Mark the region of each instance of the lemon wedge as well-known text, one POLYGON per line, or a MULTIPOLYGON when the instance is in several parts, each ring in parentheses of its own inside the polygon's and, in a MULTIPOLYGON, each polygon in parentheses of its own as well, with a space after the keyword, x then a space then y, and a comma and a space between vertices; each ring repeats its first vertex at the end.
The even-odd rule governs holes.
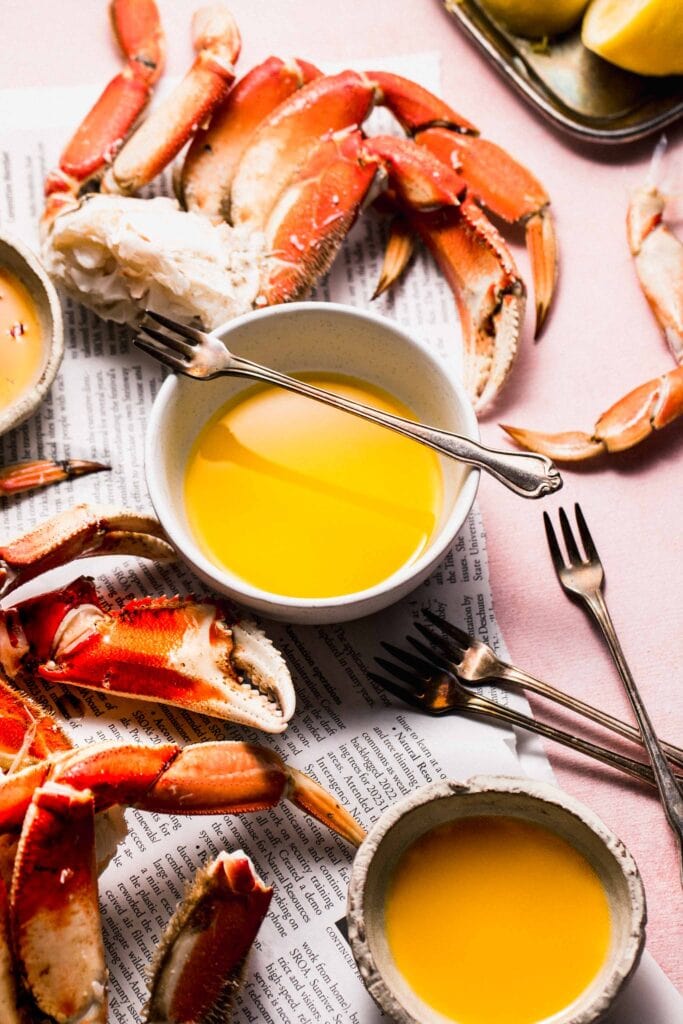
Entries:
POLYGON ((594 0, 583 19, 582 42, 588 49, 621 68, 645 75, 683 74, 683 4, 678 0, 594 0))
POLYGON ((491 15, 513 34, 534 38, 552 37, 567 31, 577 24, 589 0, 482 0, 482 4, 491 15))

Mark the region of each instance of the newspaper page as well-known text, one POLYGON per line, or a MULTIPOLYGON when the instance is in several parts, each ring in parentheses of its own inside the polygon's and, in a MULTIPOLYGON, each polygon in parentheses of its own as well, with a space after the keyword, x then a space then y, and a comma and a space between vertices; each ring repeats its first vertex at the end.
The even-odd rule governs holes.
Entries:
MULTIPOLYGON (((393 701, 367 678, 382 639, 402 643, 420 609, 427 605, 505 653, 493 613, 484 529, 476 506, 445 560, 419 590, 382 614, 348 624, 302 628, 264 622, 267 632, 286 657, 297 691, 297 712, 286 733, 274 738, 179 709, 41 684, 33 692, 61 718, 76 745, 108 740, 144 743, 239 739, 264 743, 333 792, 367 828, 399 797, 432 780, 485 773, 522 774, 512 730, 464 717, 429 719, 393 701)), ((270 911, 255 945, 231 1020, 289 1024, 371 1022, 381 1016, 359 980, 345 933, 345 902, 353 851, 339 838, 286 802, 271 810, 239 817, 185 817, 127 810, 128 835, 100 880, 101 909, 110 976, 110 1020, 125 1024, 137 1022, 146 998, 145 973, 167 922, 197 868, 224 849, 245 849, 274 893, 270 911)), ((143 455, 146 420, 165 371, 133 346, 129 330, 99 319, 75 302, 65 298, 66 351, 60 374, 37 415, 0 440, 0 464, 41 457, 98 459, 112 463, 111 471, 0 503, 0 533, 5 541, 57 512, 83 500, 152 512, 145 485, 143 455)), ((0 92, 0 227, 36 245, 44 176, 101 86, 0 92)), ((427 255, 419 254, 404 281, 373 307, 423 337, 444 359, 459 360, 460 330, 452 295, 427 255)), ((118 558, 91 560, 58 570, 24 588, 23 597, 84 574, 95 575, 104 601, 114 608, 141 594, 202 593, 201 583, 180 563, 164 566, 118 558)), ((366 306, 379 272, 384 242, 382 222, 370 215, 362 217, 315 297, 366 306)), ((439 66, 433 54, 387 61, 386 66, 437 90, 439 66)), ((489 690, 495 699, 525 707, 523 699, 489 690)), ((156 187, 170 193, 168 173, 156 187)))

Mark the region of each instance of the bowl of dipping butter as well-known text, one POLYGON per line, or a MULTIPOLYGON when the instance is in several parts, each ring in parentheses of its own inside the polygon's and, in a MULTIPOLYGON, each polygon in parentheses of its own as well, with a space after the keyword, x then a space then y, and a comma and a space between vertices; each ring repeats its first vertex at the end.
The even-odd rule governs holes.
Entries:
POLYGON ((387 810, 371 830, 354 859, 349 890, 347 920, 353 954, 367 988, 381 1009, 399 1024, 593 1024, 604 1019, 638 963, 645 940, 646 907, 643 886, 635 863, 621 841, 586 807, 549 784, 514 778, 480 776, 463 783, 442 780, 417 790, 387 810))
POLYGON ((46 272, 33 252, 12 236, 0 235, 0 435, 17 426, 35 412, 53 381, 63 356, 63 330, 61 309, 57 293, 46 272))
MULTIPOLYGON (((147 433, 146 470, 150 495, 158 516, 176 550, 209 586, 268 617, 311 624, 350 619, 375 612, 412 591, 443 558, 465 520, 476 494, 479 471, 442 457, 422 445, 382 427, 284 389, 235 378, 197 381, 178 375, 166 379, 155 401, 147 433)), ((272 307, 237 318, 216 332, 233 353, 374 407, 479 439, 476 417, 462 387, 450 370, 398 324, 373 314, 338 304, 309 302, 272 307)))

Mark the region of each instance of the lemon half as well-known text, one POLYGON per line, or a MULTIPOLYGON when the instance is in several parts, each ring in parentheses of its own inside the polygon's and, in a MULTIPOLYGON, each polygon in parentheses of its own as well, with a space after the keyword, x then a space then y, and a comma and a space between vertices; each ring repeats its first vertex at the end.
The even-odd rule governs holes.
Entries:
POLYGON ((582 30, 582 43, 590 50, 619 67, 644 75, 656 75, 683 74, 683 0, 594 0, 584 18, 582 30))
POLYGON ((481 0, 482 5, 513 34, 534 38, 551 37, 564 33, 578 23, 589 0, 481 0))

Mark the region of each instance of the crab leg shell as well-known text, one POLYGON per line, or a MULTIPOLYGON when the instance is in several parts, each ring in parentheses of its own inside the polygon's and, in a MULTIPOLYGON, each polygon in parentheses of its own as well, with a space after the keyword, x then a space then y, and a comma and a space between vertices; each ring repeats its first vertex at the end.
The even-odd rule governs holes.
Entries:
MULTIPOLYGON (((0 770, 11 771, 29 762, 40 761, 55 753, 71 749, 71 742, 52 716, 29 697, 16 691, 0 679, 0 770)), ((0 627, 0 647, 3 643, 3 631, 0 627)), ((3 655, 0 651, 0 665, 3 660, 3 655)))
POLYGON ((97 462, 78 460, 50 460, 44 459, 17 463, 0 469, 0 496, 7 496, 24 492, 33 489, 48 486, 78 477, 110 469, 111 467, 97 462))
POLYGON ((362 123, 373 107, 375 90, 365 77, 353 71, 346 71, 337 75, 318 78, 304 86, 282 103, 256 131, 242 156, 233 181, 231 197, 231 213, 233 224, 245 224, 252 230, 263 230, 280 195, 314 152, 325 132, 336 132, 362 123))
POLYGON ((11 942, 9 915, 9 893, 4 880, 0 878, 0 1020, 5 1024, 24 1024, 25 1020, 18 1006, 14 959, 11 942))
POLYGON ((109 164, 135 124, 148 102, 154 85, 163 70, 164 58, 164 39, 155 0, 112 0, 110 11, 113 26, 121 51, 127 59, 126 67, 107 86, 87 115, 62 153, 58 168, 47 176, 45 188, 47 203, 42 222, 47 223, 78 191, 81 184, 96 176, 109 164))
POLYGON ((683 243, 663 221, 666 198, 654 186, 645 186, 635 192, 630 201, 627 219, 627 233, 629 246, 634 259, 638 277, 645 296, 664 334, 676 362, 683 363, 683 243))
POLYGON ((175 560, 175 555, 158 521, 154 518, 127 511, 92 505, 81 504, 60 513, 14 541, 0 547, 0 595, 8 593, 20 585, 48 570, 77 558, 87 557, 96 553, 125 553, 164 561, 175 560))
POLYGON ((62 1024, 107 1024, 106 986, 107 975, 99 915, 94 848, 94 815, 92 794, 49 783, 36 791, 27 813, 16 857, 10 900, 10 917, 14 946, 21 964, 25 985, 41 1011, 62 1024))
POLYGON ((559 461, 582 461, 605 453, 622 451, 637 445, 653 433, 665 427, 683 414, 683 365, 638 387, 619 400, 598 419, 592 434, 577 432, 548 434, 502 425, 504 430, 522 447, 545 454, 559 461))
POLYGON ((286 765, 276 753, 264 747, 241 742, 223 741, 196 744, 181 748, 174 744, 143 746, 132 744, 95 744, 24 769, 0 780, 0 832, 13 830, 20 826, 35 787, 42 785, 49 773, 53 779, 80 789, 92 791, 98 812, 119 803, 146 810, 179 814, 234 814, 270 808, 286 797, 353 844, 358 845, 365 834, 346 809, 314 781, 286 765))
POLYGON ((328 270, 340 246, 348 233, 379 170, 378 161, 366 155, 361 133, 352 129, 328 135, 318 145, 276 203, 265 226, 267 257, 256 306, 295 300, 306 294, 315 280, 328 270))
POLYGON ((201 124, 205 122, 216 106, 226 95, 234 79, 234 62, 240 53, 241 41, 237 26, 230 12, 221 3, 197 10, 193 19, 193 40, 197 54, 191 69, 167 99, 156 108, 122 148, 105 180, 105 189, 131 194, 150 181, 172 160, 201 124))
POLYGON ((215 109, 208 127, 200 129, 194 137, 184 161, 179 181, 179 198, 186 208, 201 213, 215 220, 230 219, 230 189, 240 159, 260 123, 274 111, 276 107, 305 84, 321 74, 314 66, 302 61, 294 60, 286 62, 276 57, 269 57, 266 61, 250 70, 234 87, 222 103, 215 109))
POLYGON ((428 127, 441 126, 454 131, 478 134, 476 127, 456 112, 446 103, 428 90, 411 80, 389 72, 371 71, 365 74, 377 91, 377 102, 390 110, 407 134, 412 135, 428 127))
POLYGON ((205 869, 198 874, 168 926, 155 961, 150 987, 152 993, 145 1017, 151 1022, 163 1021, 167 1024, 209 1024, 210 1020, 226 1019, 232 997, 238 984, 246 957, 268 909, 273 888, 266 887, 256 873, 250 860, 241 850, 231 854, 223 852, 205 869))
POLYGON ((437 127, 420 132, 415 141, 461 174, 467 185, 469 193, 493 213, 511 223, 521 223, 525 225, 527 247, 531 264, 536 300, 536 337, 540 333, 551 303, 557 277, 557 243, 553 221, 549 209, 550 199, 545 189, 530 171, 511 157, 501 146, 477 136, 461 134, 437 127))
POLYGON ((372 299, 378 298, 401 276, 411 259, 414 249, 414 235, 405 217, 400 215, 393 217, 384 253, 383 262, 372 299))
POLYGON ((525 290, 508 250, 493 227, 476 205, 468 197, 459 208, 445 208, 432 212, 408 212, 409 221, 429 248, 452 288, 461 317, 465 355, 465 385, 477 410, 493 401, 506 379, 515 356, 524 313, 525 290))
POLYGON ((0 667, 10 679, 39 677, 45 680, 180 706, 195 712, 225 718, 269 732, 283 732, 295 709, 295 694, 287 666, 276 648, 252 622, 234 623, 227 604, 176 598, 145 598, 132 601, 109 613, 102 607, 91 579, 81 577, 66 587, 23 602, 0 612, 0 667), (5 636, 14 638, 14 650, 3 640, 5 636))

